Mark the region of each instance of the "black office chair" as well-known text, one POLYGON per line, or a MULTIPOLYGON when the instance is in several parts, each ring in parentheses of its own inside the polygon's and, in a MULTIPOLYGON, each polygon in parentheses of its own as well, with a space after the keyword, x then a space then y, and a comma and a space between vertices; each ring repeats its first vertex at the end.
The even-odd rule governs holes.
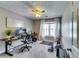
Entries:
POLYGON ((33 47, 27 45, 30 44, 29 39, 30 35, 29 37, 26 31, 26 29, 23 29, 24 33, 21 34, 21 39, 22 39, 21 43, 22 41, 24 45, 20 48, 20 52, 23 52, 26 48, 29 52, 30 48, 31 48, 33 47))

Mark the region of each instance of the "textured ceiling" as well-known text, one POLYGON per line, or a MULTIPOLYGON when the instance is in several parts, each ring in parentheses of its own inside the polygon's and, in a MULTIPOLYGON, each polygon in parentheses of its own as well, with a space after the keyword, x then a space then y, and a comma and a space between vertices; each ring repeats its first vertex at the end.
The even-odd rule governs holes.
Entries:
POLYGON ((0 7, 4 8, 11 11, 21 15, 27 17, 31 19, 36 19, 36 18, 32 11, 31 7, 34 6, 39 6, 45 10, 45 13, 40 17, 38 18, 41 19, 45 19, 47 15, 49 19, 50 18, 62 16, 63 13, 67 4, 69 3, 65 1, 6 1, 8 2, 4 1, 5 2, 1 1, 0 2, 0 7))

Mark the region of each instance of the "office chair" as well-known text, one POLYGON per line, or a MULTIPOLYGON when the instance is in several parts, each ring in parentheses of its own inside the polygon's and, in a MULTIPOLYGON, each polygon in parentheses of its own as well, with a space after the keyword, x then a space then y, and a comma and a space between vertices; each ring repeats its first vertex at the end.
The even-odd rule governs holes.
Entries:
POLYGON ((23 29, 24 32, 21 34, 21 37, 22 41, 20 41, 24 43, 23 44, 25 45, 20 48, 20 52, 23 52, 26 48, 29 52, 30 48, 31 48, 33 47, 27 45, 30 44, 29 39, 29 37, 26 31, 26 29, 23 29))

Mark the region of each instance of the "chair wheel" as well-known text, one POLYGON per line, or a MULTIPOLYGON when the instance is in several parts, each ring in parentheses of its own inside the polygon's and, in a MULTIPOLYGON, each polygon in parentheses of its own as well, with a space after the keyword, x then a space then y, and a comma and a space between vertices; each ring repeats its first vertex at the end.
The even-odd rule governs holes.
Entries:
POLYGON ((24 51, 24 48, 20 48, 19 51, 22 52, 24 51))
POLYGON ((30 51, 30 49, 27 50, 30 51))

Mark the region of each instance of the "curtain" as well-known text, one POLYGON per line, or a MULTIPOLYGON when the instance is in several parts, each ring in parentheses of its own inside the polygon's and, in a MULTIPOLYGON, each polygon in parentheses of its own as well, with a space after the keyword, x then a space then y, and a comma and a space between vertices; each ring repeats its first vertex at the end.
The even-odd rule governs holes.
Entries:
POLYGON ((40 33, 41 39, 44 39, 46 37, 55 37, 56 24, 57 23, 53 20, 55 19, 50 19, 52 20, 41 20, 40 24, 41 22, 40 27, 40 33))
POLYGON ((58 37, 59 37, 59 27, 60 29, 59 23, 59 19, 61 18, 52 18, 54 19, 45 20, 41 20, 40 23, 40 35, 41 39, 47 39, 49 37, 50 38, 51 37, 55 39, 58 37))

